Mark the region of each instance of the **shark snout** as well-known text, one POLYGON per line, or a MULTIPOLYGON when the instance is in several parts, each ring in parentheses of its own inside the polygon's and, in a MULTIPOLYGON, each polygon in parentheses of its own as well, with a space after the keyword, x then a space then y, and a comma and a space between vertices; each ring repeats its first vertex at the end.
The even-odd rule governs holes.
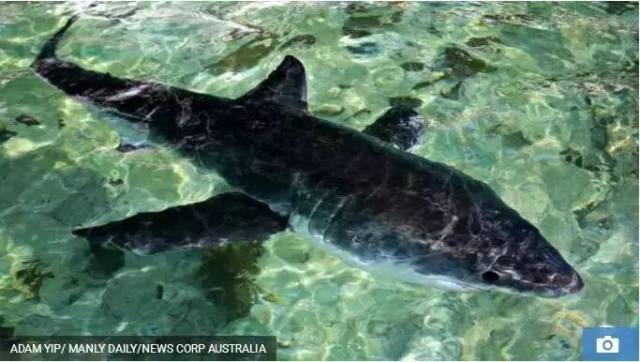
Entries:
POLYGON ((568 275, 557 275, 552 278, 552 283, 554 283, 554 287, 557 291, 557 296, 572 294, 579 292, 583 289, 584 283, 580 275, 576 271, 572 270, 568 275))
MULTIPOLYGON (((544 294, 555 297, 573 294, 581 291, 584 287, 584 283, 578 272, 566 261, 562 257, 557 250, 550 248, 543 253, 543 266, 542 268, 545 272, 538 281, 544 294)), ((535 276, 534 281, 541 277, 535 276)))
POLYGON ((483 272, 482 277, 485 283, 505 287, 520 293, 531 293, 547 297, 559 297, 576 293, 583 289, 584 283, 577 271, 561 256, 559 252, 549 245, 536 250, 530 250, 519 257, 502 256, 497 259, 490 270, 483 272))

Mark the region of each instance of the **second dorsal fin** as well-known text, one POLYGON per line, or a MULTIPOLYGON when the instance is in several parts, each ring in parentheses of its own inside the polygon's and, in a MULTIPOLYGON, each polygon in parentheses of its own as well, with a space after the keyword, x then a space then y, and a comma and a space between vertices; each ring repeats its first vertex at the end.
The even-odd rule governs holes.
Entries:
POLYGON ((418 144, 425 131, 425 120, 415 110, 404 105, 392 107, 372 124, 364 129, 363 133, 373 136, 398 148, 405 151, 409 151, 418 144))
POLYGON ((261 83, 242 97, 240 98, 245 101, 257 101, 270 100, 305 110, 307 109, 307 103, 306 76, 304 67, 298 59, 292 56, 287 55, 277 68, 261 83))

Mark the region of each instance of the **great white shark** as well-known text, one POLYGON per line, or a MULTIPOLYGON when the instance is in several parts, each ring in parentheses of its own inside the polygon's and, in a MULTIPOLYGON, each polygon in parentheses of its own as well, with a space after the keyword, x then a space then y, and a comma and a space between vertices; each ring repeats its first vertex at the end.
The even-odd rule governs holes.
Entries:
POLYGON ((271 234, 288 228, 315 241, 348 261, 366 269, 394 273, 410 283, 447 286, 465 289, 493 289, 551 297, 556 297, 578 292, 584 287, 582 279, 535 227, 502 201, 487 185, 447 165, 410 154, 408 150, 417 144, 425 129, 423 119, 414 110, 402 106, 392 108, 362 132, 315 117, 307 108, 305 70, 302 63, 293 56, 286 56, 280 65, 257 87, 237 99, 227 99, 158 83, 125 79, 85 69, 56 56, 56 48, 64 34, 78 17, 74 16, 46 42, 32 65, 37 74, 62 91, 147 129, 151 138, 168 144, 200 166, 217 172, 238 191, 216 196, 197 204, 178 206, 158 212, 142 213, 103 225, 74 230, 75 234, 94 242, 109 242, 142 253, 152 253, 175 248, 194 248, 251 239, 264 240, 271 234))

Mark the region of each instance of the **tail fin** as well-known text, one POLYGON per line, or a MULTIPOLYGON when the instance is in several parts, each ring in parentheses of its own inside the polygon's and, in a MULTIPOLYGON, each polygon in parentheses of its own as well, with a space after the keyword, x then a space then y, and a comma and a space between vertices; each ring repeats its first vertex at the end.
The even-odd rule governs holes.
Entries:
POLYGON ((47 41, 34 61, 31 66, 37 70, 38 64, 43 61, 48 60, 52 60, 56 59, 56 49, 60 40, 64 34, 73 23, 78 19, 78 15, 75 15, 70 18, 63 27, 59 30, 47 41))

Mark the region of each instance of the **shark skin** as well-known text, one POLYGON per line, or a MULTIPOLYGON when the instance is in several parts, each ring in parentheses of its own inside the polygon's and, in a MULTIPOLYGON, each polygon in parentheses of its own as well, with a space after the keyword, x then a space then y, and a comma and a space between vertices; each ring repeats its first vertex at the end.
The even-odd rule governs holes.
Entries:
MULTIPOLYGON (((397 274, 402 280, 427 285, 442 285, 465 289, 491 289, 549 297, 557 297, 578 292, 583 288, 582 279, 535 227, 502 201, 487 185, 447 165, 416 156, 406 151, 416 144, 424 131, 423 119, 412 109, 393 108, 363 132, 317 118, 307 110, 305 70, 299 59, 289 56, 257 87, 238 99, 226 99, 157 83, 125 79, 84 69, 57 57, 54 51, 63 34, 77 18, 73 17, 44 46, 32 66, 37 74, 64 92, 147 128, 151 138, 171 147, 201 167, 217 171, 227 182, 256 203, 267 204, 268 208, 251 207, 275 215, 264 219, 281 226, 266 228, 274 232, 288 227, 363 268, 397 274), (288 225, 274 223, 280 216, 288 221, 288 225)), ((125 220, 94 228, 114 234, 102 239, 117 238, 120 228, 140 238, 146 233, 131 232, 132 222, 125 220)), ((219 242, 219 235, 208 240, 200 234, 196 247, 219 242)), ((120 240, 120 244, 144 244, 147 251, 156 249, 149 242, 120 240)), ((92 228, 84 228, 77 235, 90 236, 92 228)), ((171 217, 164 216, 162 223, 171 228, 171 217)), ((162 250, 170 248, 165 239, 162 250)), ((186 247, 183 239, 177 247, 186 247)))

